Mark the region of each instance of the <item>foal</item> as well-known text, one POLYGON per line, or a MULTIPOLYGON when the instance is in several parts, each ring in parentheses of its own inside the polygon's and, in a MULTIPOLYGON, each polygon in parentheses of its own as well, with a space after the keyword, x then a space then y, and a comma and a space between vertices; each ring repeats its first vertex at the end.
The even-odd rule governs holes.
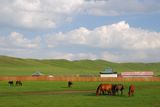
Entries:
POLYGON ((128 96, 129 96, 133 95, 132 96, 134 95, 135 87, 134 85, 130 85, 129 88, 128 96))

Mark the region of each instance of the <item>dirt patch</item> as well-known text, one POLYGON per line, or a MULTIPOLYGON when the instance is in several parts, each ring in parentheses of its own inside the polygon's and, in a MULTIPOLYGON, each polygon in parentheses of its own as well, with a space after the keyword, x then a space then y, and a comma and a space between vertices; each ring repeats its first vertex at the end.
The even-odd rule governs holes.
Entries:
POLYGON ((48 91, 44 91, 36 92, 38 91, 28 92, 21 92, 24 94, 73 94, 86 93, 92 93, 96 91, 94 90, 77 90, 79 91, 75 90, 70 90, 66 91, 53 91, 55 92, 48 91))
POLYGON ((22 92, 9 92, 1 93, 0 95, 48 95, 61 94, 74 94, 87 93, 95 93, 95 90, 70 90, 66 91, 36 91, 22 92))

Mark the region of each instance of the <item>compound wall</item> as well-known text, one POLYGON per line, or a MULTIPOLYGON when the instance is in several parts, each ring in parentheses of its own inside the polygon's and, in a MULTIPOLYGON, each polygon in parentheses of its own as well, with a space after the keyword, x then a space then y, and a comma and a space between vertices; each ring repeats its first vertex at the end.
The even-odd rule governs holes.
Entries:
POLYGON ((68 80, 73 81, 100 81, 104 82, 102 81, 106 82, 104 81, 111 82, 129 82, 133 81, 137 82, 144 81, 153 81, 153 82, 155 81, 160 82, 160 77, 132 77, 124 78, 120 77, 116 78, 112 77, 103 77, 105 78, 99 77, 70 77, 66 76, 68 77, 63 76, 55 77, 41 76, 37 77, 29 76, 4 76, 2 77, 1 75, 0 80, 3 81, 13 80, 16 81, 14 80, 29 81, 70 81, 68 80))

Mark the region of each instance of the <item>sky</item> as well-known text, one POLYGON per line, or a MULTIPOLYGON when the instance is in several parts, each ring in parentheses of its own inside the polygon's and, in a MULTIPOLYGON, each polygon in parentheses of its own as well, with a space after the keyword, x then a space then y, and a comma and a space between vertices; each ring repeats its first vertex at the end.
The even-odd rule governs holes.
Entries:
POLYGON ((12 56, 17 57, 24 58, 47 59, 56 59, 79 60, 87 59, 92 60, 100 59, 109 61, 114 62, 160 62, 160 0, 0 0, 0 55, 12 56))

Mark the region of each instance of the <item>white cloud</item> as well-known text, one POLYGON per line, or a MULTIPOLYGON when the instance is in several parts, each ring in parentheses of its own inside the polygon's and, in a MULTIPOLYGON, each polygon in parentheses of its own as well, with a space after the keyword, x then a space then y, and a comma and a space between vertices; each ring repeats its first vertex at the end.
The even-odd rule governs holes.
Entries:
POLYGON ((122 51, 120 52, 116 51, 118 52, 110 52, 108 51, 102 52, 99 58, 99 59, 110 60, 108 61, 119 62, 159 62, 160 60, 160 54, 159 56, 160 51, 159 50, 157 51, 158 50, 142 51, 129 51, 123 50, 123 53, 122 51))
POLYGON ((65 23, 73 22, 72 21, 75 15, 84 14, 103 16, 110 16, 127 14, 142 13, 147 13, 145 14, 156 12, 160 12, 160 5, 159 1, 155 0, 146 0, 142 1, 138 0, 129 0, 125 1, 121 0, 11 0, 1 0, 0 3, 0 24, 4 26, 11 27, 33 29, 45 29, 54 28, 65 23))
POLYGON ((131 49, 138 50, 155 49, 159 49, 160 47, 160 33, 158 32, 151 32, 146 30, 134 28, 130 27, 125 21, 121 21, 121 22, 115 24, 98 27, 92 30, 90 30, 86 28, 82 28, 76 29, 72 31, 64 33, 61 32, 56 34, 51 35, 53 34, 48 35, 46 40, 49 47, 55 47, 62 44, 72 44, 85 45, 93 47, 102 48, 106 48, 125 49, 129 50, 131 49))
MULTIPOLYGON (((63 59, 72 60, 70 61, 75 60, 84 59, 88 59, 92 60, 97 59, 97 56, 91 53, 71 53, 67 52, 61 53, 63 52, 58 52, 52 51, 54 52, 46 53, 44 54, 49 57, 46 58, 61 59, 63 59)), ((47 57, 43 57, 45 58, 47 57)))
POLYGON ((10 50, 15 49, 19 49, 23 50, 28 49, 32 49, 39 48, 40 46, 41 38, 39 37, 37 37, 33 39, 24 38, 26 37, 24 35, 17 32, 13 32, 8 36, 0 36, 0 45, 1 49, 9 50, 12 49, 10 50))
POLYGON ((89 14, 102 16, 106 15, 104 16, 112 16, 126 14, 144 13, 147 13, 160 12, 160 5, 158 0, 145 0, 141 1, 139 0, 125 0, 127 1, 121 0, 86 0, 87 2, 83 5, 84 7, 82 8, 86 10, 85 11, 89 14))
POLYGON ((72 17, 69 15, 74 14, 75 11, 78 11, 79 6, 82 4, 82 0, 41 0, 15 0, 9 1, 11 0, 6 0, 4 1, 0 1, 0 8, 1 6, 0 13, 0 23, 2 23, 6 24, 10 26, 18 27, 31 28, 41 29, 54 28, 62 21, 66 22, 71 21, 72 17))
POLYGON ((83 27, 67 32, 64 33, 62 32, 54 34, 48 34, 46 37, 46 42, 49 48, 53 49, 57 47, 65 47, 66 49, 70 47, 71 46, 82 46, 86 51, 88 48, 88 52, 83 53, 82 54, 80 49, 79 51, 81 54, 73 54, 71 58, 67 58, 70 59, 82 59, 86 58, 87 60, 87 57, 91 59, 102 59, 119 62, 124 61, 147 61, 160 60, 158 57, 160 57, 159 53, 160 47, 160 32, 155 32, 144 30, 143 29, 130 27, 129 24, 124 21, 123 21, 110 25, 106 25, 98 27, 92 30, 83 27), (95 48, 95 50, 100 50, 98 53, 98 51, 93 53, 89 52, 90 48, 95 48))
POLYGON ((143 29, 130 27, 129 24, 124 21, 119 22, 114 24, 101 26, 94 29, 89 29, 82 27, 71 31, 65 32, 59 32, 57 33, 44 35, 42 40, 42 37, 28 38, 25 37, 27 36, 17 32, 12 32, 10 35, 6 36, 0 36, 0 52, 1 54, 18 56, 19 57, 43 58, 66 59, 70 60, 85 59, 101 59, 118 62, 125 62, 140 61, 149 62, 160 61, 160 32, 155 32, 144 30, 143 29))

